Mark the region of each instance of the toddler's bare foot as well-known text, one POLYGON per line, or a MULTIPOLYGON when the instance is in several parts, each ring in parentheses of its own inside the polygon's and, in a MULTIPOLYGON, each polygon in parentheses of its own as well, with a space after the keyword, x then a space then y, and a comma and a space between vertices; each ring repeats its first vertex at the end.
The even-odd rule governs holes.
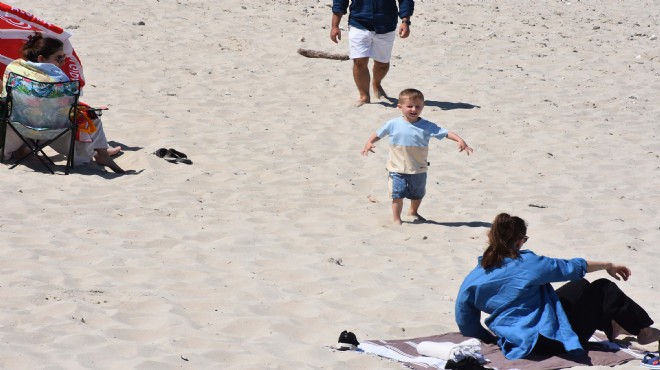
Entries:
POLYGON ((394 224, 398 225, 402 225, 402 220, 399 218, 394 218, 393 221, 394 224))
POLYGON ((410 216, 414 218, 415 218, 415 222, 426 222, 427 220, 418 213, 409 213, 409 217, 410 216))

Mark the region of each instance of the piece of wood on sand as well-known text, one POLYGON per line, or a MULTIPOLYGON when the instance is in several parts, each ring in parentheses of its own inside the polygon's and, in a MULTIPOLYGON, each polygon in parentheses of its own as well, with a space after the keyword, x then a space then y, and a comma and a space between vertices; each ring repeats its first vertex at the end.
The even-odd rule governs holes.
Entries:
POLYGON ((323 51, 308 49, 303 49, 301 48, 297 50, 298 54, 302 55, 309 58, 319 58, 335 60, 340 60, 344 61, 350 59, 347 54, 341 54, 331 53, 323 51))

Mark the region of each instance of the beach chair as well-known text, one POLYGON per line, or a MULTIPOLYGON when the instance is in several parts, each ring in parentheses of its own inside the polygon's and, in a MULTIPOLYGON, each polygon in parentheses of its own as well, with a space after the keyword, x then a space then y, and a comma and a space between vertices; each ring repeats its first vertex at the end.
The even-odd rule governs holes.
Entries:
MULTIPOLYGON (((0 109, 0 145, 5 145, 5 138, 8 129, 12 129, 31 151, 18 159, 9 169, 12 169, 29 157, 34 156, 53 174, 54 162, 45 154, 43 149, 67 133, 70 133, 70 143, 66 160, 65 172, 67 176, 73 165, 74 149, 79 111, 77 109, 80 90, 78 81, 47 83, 39 82, 14 73, 10 73, 7 80, 6 88, 7 94, 5 104, 7 109, 0 109)), ((0 153, 0 161, 4 162, 4 148, 0 153)))

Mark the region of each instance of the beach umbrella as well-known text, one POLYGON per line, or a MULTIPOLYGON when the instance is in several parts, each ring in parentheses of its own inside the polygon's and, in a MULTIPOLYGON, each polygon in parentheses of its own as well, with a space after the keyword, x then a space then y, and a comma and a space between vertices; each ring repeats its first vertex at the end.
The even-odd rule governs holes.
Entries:
POLYGON ((10 5, 0 2, 0 74, 4 74, 6 66, 14 60, 21 57, 20 50, 23 44, 35 31, 42 32, 44 36, 48 36, 59 39, 64 43, 64 51, 67 56, 64 63, 61 67, 64 72, 68 75, 71 80, 80 80, 80 87, 84 86, 84 77, 81 63, 70 42, 71 34, 67 32, 60 27, 37 17, 30 13, 10 5))

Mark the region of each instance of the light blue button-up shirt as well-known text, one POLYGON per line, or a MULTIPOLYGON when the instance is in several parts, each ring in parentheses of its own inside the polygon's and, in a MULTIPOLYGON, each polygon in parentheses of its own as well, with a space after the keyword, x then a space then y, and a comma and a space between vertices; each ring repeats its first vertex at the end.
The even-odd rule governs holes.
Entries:
POLYGON ((539 256, 528 250, 521 250, 519 259, 506 258, 501 267, 486 271, 481 266, 479 257, 478 264, 463 281, 455 303, 455 318, 461 333, 468 336, 487 340, 493 336, 480 324, 481 311, 490 315, 485 321, 486 325, 498 338, 498 343, 507 359, 520 359, 528 355, 534 347, 539 335, 561 342, 567 351, 582 350, 581 345, 568 320, 556 293, 549 283, 580 279, 587 273, 587 261, 581 258, 566 260, 539 256))

